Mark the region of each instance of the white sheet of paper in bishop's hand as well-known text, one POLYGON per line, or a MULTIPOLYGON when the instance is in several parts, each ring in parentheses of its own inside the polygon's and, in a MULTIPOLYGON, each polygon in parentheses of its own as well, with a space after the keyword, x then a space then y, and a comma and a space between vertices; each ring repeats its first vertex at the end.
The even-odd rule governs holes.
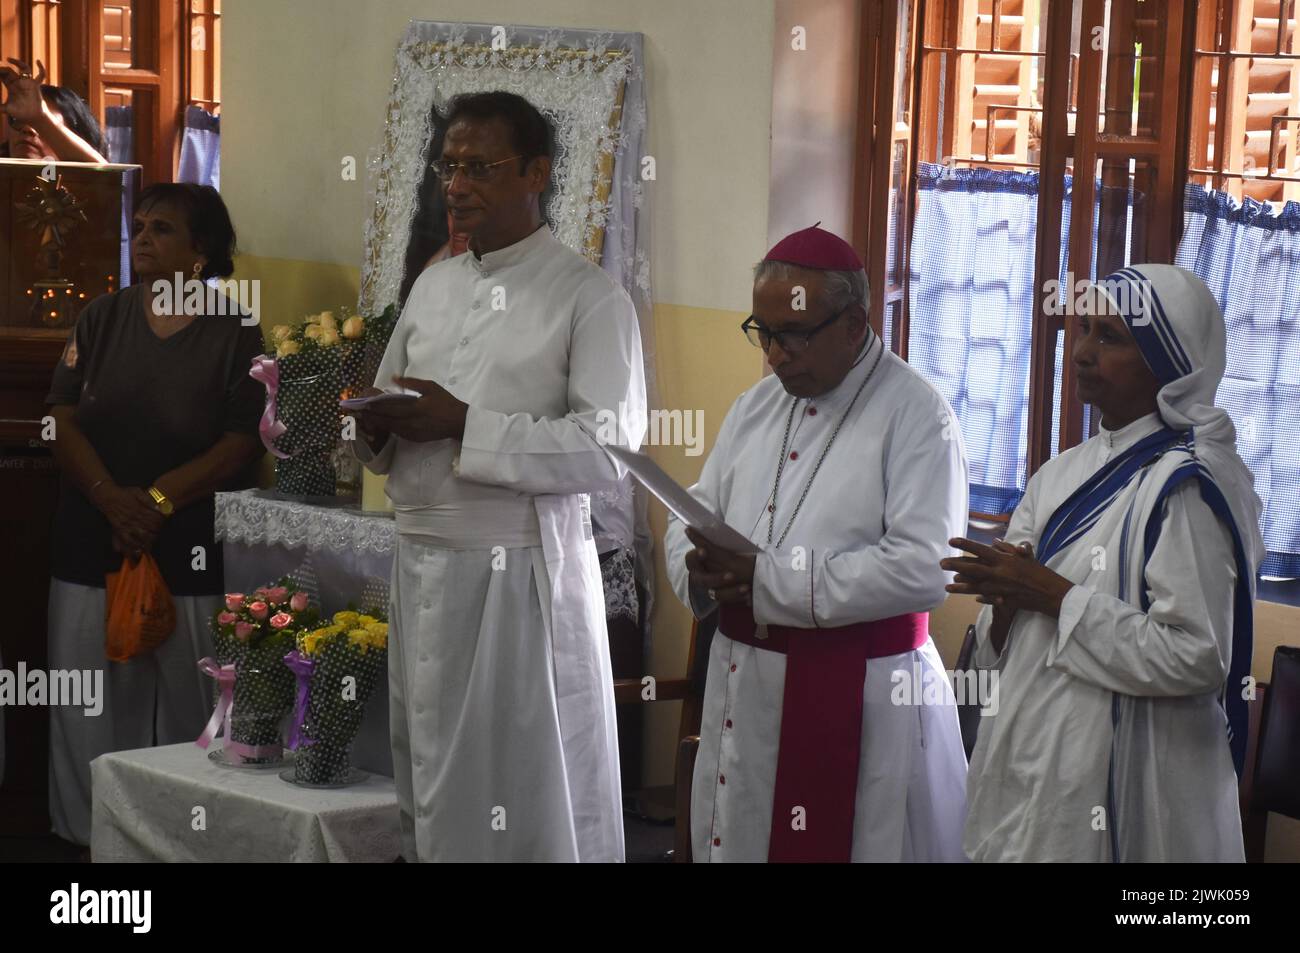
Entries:
POLYGON ((359 410, 373 404, 417 399, 421 396, 419 392, 411 389, 403 388, 396 391, 384 391, 378 394, 367 397, 348 398, 340 401, 340 407, 349 410, 359 410))
POLYGON ((648 456, 613 445, 602 445, 604 450, 624 466, 679 519, 689 526, 696 529, 710 542, 722 548, 741 555, 757 555, 760 551, 759 546, 730 526, 675 481, 648 456))

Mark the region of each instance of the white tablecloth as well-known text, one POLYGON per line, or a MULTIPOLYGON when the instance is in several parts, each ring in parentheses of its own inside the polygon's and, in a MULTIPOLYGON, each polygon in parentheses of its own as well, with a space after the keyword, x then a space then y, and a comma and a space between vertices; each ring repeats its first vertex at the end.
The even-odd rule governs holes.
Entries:
MULTIPOLYGON (((216 494, 215 538, 222 543, 226 590, 248 592, 287 576, 311 594, 314 602, 328 615, 343 609, 351 602, 359 607, 387 607, 396 529, 392 514, 363 511, 354 506, 312 505, 282 498, 268 489, 216 494)), ((391 777, 393 772, 389 740, 387 679, 381 679, 369 701, 353 750, 353 761, 359 768, 391 777)))
POLYGON ((393 862, 400 853, 398 808, 393 783, 389 778, 373 775, 357 785, 335 789, 305 789, 279 779, 280 769, 229 769, 209 762, 207 752, 188 742, 164 747, 116 752, 100 756, 91 763, 93 813, 91 850, 94 862, 393 862), (195 830, 199 806, 205 829, 195 830))

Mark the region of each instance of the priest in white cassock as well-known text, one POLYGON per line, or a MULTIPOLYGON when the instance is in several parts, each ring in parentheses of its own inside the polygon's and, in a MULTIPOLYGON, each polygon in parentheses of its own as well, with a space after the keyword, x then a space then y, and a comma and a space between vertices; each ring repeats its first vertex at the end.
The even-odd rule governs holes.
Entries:
POLYGON ((775 372, 735 400, 692 493, 762 551, 755 557, 727 551, 673 519, 666 535, 666 560, 674 590, 700 619, 720 607, 719 630, 711 648, 691 807, 693 856, 696 861, 960 861, 966 764, 951 687, 928 631, 928 610, 943 602, 947 575, 938 568, 952 534, 968 525, 967 469, 959 429, 944 398, 884 345, 868 324, 867 279, 857 255, 846 242, 814 225, 781 240, 755 269, 752 316, 743 326, 775 372))
POLYGON ((999 712, 981 720, 970 772, 970 811, 963 847, 976 861, 1243 861, 1236 774, 1244 758, 1255 573, 1263 554, 1253 477, 1237 455, 1232 421, 1214 402, 1225 368, 1225 326, 1214 297, 1194 274, 1169 265, 1139 265, 1106 277, 1082 304, 1074 354, 1078 398, 1102 414, 1098 434, 1045 464, 1031 479, 1003 540, 992 547, 954 539, 970 555, 943 562, 958 573, 951 591, 973 593, 986 604, 977 621, 976 665, 1000 672, 999 712))
POLYGON ((393 759, 406 859, 426 861, 622 861, 624 852, 615 714, 601 577, 590 522, 587 492, 613 486, 622 475, 592 435, 622 411, 621 443, 635 450, 646 427, 643 367, 635 310, 625 292, 600 269, 559 243, 541 217, 539 201, 552 167, 545 119, 522 97, 497 92, 462 96, 453 102, 441 157, 435 163, 456 230, 470 234, 470 254, 435 263, 414 284, 375 381, 390 390, 395 382, 422 393, 418 400, 375 405, 362 414, 357 453, 374 473, 385 473, 398 528, 391 597, 390 685, 393 759))

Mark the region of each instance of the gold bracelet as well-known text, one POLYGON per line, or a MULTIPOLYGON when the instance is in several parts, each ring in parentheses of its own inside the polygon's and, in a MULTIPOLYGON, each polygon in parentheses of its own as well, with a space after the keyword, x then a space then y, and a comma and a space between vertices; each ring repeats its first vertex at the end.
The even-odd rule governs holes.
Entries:
POLYGON ((174 511, 174 504, 155 486, 151 486, 146 490, 154 502, 158 510, 166 517, 170 517, 174 511))

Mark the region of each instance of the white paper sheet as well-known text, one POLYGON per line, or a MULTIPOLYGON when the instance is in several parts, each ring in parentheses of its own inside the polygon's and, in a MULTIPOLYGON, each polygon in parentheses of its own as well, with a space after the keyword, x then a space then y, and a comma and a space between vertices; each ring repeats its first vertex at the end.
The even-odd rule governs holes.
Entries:
POLYGON ((340 400, 340 408, 351 410, 358 410, 374 404, 417 399, 422 395, 417 391, 404 388, 396 392, 386 391, 367 397, 359 397, 340 400))
POLYGON ((602 445, 603 449, 623 465, 676 516, 689 526, 698 530, 708 540, 718 546, 738 554, 755 555, 760 552, 758 546, 726 523, 675 481, 656 463, 649 456, 612 445, 602 445))

